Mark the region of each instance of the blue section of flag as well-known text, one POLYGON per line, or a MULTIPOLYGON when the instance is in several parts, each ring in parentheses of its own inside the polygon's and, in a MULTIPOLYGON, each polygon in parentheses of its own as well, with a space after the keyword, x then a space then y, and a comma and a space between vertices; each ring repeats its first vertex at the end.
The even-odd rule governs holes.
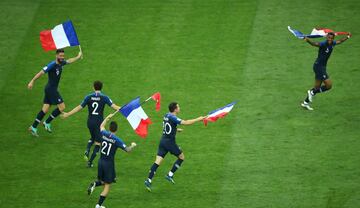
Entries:
POLYGON ((70 46, 76 46, 81 44, 79 43, 77 35, 72 23, 71 20, 69 20, 67 21, 62 24, 66 35, 68 40, 70 44, 70 46))
POLYGON ((128 117, 129 114, 134 110, 140 107, 140 97, 139 97, 135 98, 135 99, 131 101, 127 104, 121 107, 119 111, 121 112, 123 116, 128 117))
POLYGON ((236 101, 233 102, 225 106, 212 111, 207 114, 210 115, 225 108, 230 107, 236 104, 238 102, 236 101))

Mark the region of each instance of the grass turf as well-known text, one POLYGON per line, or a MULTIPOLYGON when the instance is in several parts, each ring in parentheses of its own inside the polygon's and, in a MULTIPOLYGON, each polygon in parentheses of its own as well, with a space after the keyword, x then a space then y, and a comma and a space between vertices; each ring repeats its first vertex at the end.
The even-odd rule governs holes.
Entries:
MULTIPOLYGON (((359 22, 359 4, 355 1, 320 1, 310 3, 272 0, 268 1, 144 1, 91 1, 4 1, 0 3, 1 30, 0 83, 2 99, 0 106, 2 114, 0 118, 2 144, 0 148, 1 167, 0 178, 0 207, 93 207, 97 201, 99 188, 89 200, 85 191, 88 183, 96 178, 96 169, 86 169, 81 157, 89 135, 86 125, 86 110, 66 120, 56 119, 53 124, 54 133, 48 134, 40 127, 40 138, 33 138, 25 132, 42 105, 43 87, 47 81, 45 77, 37 81, 32 91, 26 90, 26 84, 40 68, 54 57, 53 53, 43 53, 38 40, 39 31, 52 27, 68 18, 74 22, 84 53, 84 59, 65 68, 60 85, 60 91, 69 110, 77 105, 90 90, 92 82, 97 79, 104 81, 104 92, 120 105, 137 96, 145 98, 157 90, 163 94, 161 113, 155 113, 153 102, 143 106, 154 122, 145 141, 134 134, 126 120, 120 116, 116 118, 120 125, 119 136, 129 143, 134 140, 140 145, 130 156, 119 151, 116 158, 118 179, 104 205, 110 207, 190 207, 356 207, 360 203, 359 118, 359 59, 359 29, 355 27, 359 22), (235 100, 240 101, 228 117, 204 128, 200 123, 187 127, 176 139, 186 154, 186 161, 175 177, 177 184, 173 186, 162 178, 176 159, 169 155, 158 170, 154 181, 152 193, 147 193, 142 184, 154 159, 161 131, 161 119, 169 102, 174 100, 179 101, 182 110, 180 118, 193 118, 235 100), (304 32, 317 25, 352 32, 354 37, 342 45, 335 48, 329 62, 328 71, 334 83, 334 89, 325 94, 316 95, 313 113, 299 109, 299 104, 313 83, 312 65, 318 50, 291 36, 286 29, 288 24, 304 32)), ((76 56, 77 48, 66 49, 66 57, 76 56)))

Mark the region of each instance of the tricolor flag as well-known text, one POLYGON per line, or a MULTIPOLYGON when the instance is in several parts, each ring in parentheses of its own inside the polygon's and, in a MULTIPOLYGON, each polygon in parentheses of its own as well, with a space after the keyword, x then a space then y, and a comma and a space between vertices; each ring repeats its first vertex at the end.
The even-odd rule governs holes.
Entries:
POLYGON ((236 103, 237 102, 233 102, 223 107, 217 109, 213 111, 209 112, 208 116, 203 120, 205 126, 207 125, 208 121, 213 122, 214 122, 220 118, 225 117, 232 109, 236 103))
POLYGON ((132 127, 135 131, 140 137, 144 138, 147 136, 148 130, 148 125, 152 123, 142 108, 140 104, 140 98, 138 97, 133 100, 127 104, 121 107, 119 111, 120 111, 123 116, 127 119, 132 127))
POLYGON ((75 46, 80 45, 77 37, 76 32, 71 21, 69 20, 57 26, 56 26, 51 30, 45 30, 40 32, 40 39, 42 46, 45 51, 54 50, 64 48, 70 46, 75 46))
POLYGON ((150 97, 155 101, 156 101, 156 111, 159 111, 160 109, 160 104, 161 96, 159 92, 157 92, 150 97))
POLYGON ((301 32, 297 30, 293 29, 289 26, 288 25, 288 30, 296 37, 300 39, 304 39, 305 37, 310 38, 315 38, 324 37, 330 32, 334 32, 335 34, 336 35, 347 35, 350 33, 346 32, 335 32, 333 30, 326 28, 314 28, 310 34, 304 34, 301 32))

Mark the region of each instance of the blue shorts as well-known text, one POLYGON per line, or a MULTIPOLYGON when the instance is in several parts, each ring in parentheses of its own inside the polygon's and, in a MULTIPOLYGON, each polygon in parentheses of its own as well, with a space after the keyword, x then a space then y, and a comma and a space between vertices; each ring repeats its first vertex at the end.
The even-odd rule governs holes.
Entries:
POLYGON ((115 165, 113 161, 109 161, 101 159, 99 159, 98 164, 98 180, 102 181, 106 183, 110 184, 114 182, 116 182, 116 178, 115 165))
POLYGON ((91 136, 90 140, 101 143, 101 136, 100 129, 101 121, 100 123, 96 121, 95 122, 90 120, 88 120, 87 125, 91 136))
POLYGON ((157 155, 162 157, 163 158, 165 157, 168 152, 169 152, 174 155, 178 157, 182 152, 182 151, 178 145, 176 143, 174 139, 162 138, 159 145, 157 155))
POLYGON ((57 105, 64 102, 60 94, 57 90, 58 89, 45 89, 45 94, 43 102, 45 104, 53 105, 57 105))
POLYGON ((329 77, 326 71, 326 66, 317 64, 315 63, 313 66, 313 70, 315 74, 315 79, 318 80, 324 81, 325 80, 329 79, 329 77))

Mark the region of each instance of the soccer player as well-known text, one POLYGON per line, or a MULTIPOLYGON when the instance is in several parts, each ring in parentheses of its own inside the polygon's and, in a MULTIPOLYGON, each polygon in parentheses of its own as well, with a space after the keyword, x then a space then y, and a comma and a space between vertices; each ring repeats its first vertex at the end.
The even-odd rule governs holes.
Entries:
POLYGON ((54 110, 43 124, 46 130, 50 133, 52 132, 50 122, 59 115, 65 109, 65 105, 63 99, 58 91, 58 87, 60 80, 64 64, 65 65, 70 64, 75 62, 80 59, 83 55, 81 49, 76 57, 65 60, 65 55, 63 49, 57 49, 56 52, 56 60, 52 61, 47 65, 39 72, 38 72, 28 84, 28 89, 32 89, 36 80, 46 73, 48 74, 48 82, 45 88, 45 94, 43 102, 43 106, 32 125, 29 127, 29 131, 35 136, 38 136, 37 129, 38 125, 49 110, 51 105, 57 105, 57 108, 54 110))
POLYGON ((336 41, 334 40, 335 36, 334 32, 329 32, 326 37, 326 40, 322 42, 313 42, 308 39, 305 36, 304 40, 311 45, 319 48, 318 52, 318 56, 313 66, 313 70, 315 74, 315 83, 313 88, 307 91, 307 96, 305 100, 301 104, 302 107, 308 110, 314 110, 310 105, 312 101, 314 96, 318 93, 326 92, 332 88, 332 83, 326 71, 327 62, 333 50, 334 46, 342 43, 351 37, 351 33, 348 34, 348 36, 336 41), (324 83, 324 85, 321 84, 324 83))
POLYGON ((202 120, 206 117, 202 116, 197 118, 189 120, 183 120, 177 117, 177 115, 180 111, 180 107, 178 103, 172 102, 168 107, 170 112, 166 114, 163 119, 163 130, 161 140, 159 145, 157 154, 156 159, 150 169, 148 177, 145 181, 145 186, 149 192, 151 188, 152 179, 157 169, 160 165, 167 153, 169 152, 178 158, 177 159, 172 168, 169 172, 165 177, 168 181, 174 184, 175 182, 173 178, 175 172, 181 165, 185 158, 184 154, 177 144, 175 140, 176 132, 180 132, 183 130, 177 127, 178 124, 184 125, 190 125, 202 120))
POLYGON ((94 92, 86 96, 80 105, 79 105, 67 113, 63 111, 62 118, 66 118, 78 112, 86 106, 88 106, 88 117, 87 124, 91 137, 88 141, 87 147, 84 156, 88 163, 88 167, 93 167, 93 161, 99 151, 100 147, 100 141, 101 137, 100 130, 100 124, 102 123, 104 110, 106 104, 115 110, 119 110, 120 107, 113 103, 111 99, 107 96, 101 92, 103 85, 102 81, 95 81, 93 84, 94 92), (93 150, 91 157, 89 158, 90 149, 95 141, 95 146, 93 150))
POLYGON ((103 190, 100 195, 96 208, 104 208, 103 203, 110 190, 111 183, 115 182, 116 175, 115 168, 114 159, 117 148, 120 148, 126 152, 131 152, 136 145, 136 143, 132 142, 130 147, 127 147, 123 141, 115 135, 118 126, 116 122, 112 121, 109 127, 110 132, 105 130, 105 126, 108 121, 114 116, 116 112, 115 113, 108 115, 101 124, 100 127, 102 136, 101 141, 101 153, 100 158, 98 164, 98 180, 91 183, 88 188, 88 195, 91 195, 97 186, 104 186, 103 190))

